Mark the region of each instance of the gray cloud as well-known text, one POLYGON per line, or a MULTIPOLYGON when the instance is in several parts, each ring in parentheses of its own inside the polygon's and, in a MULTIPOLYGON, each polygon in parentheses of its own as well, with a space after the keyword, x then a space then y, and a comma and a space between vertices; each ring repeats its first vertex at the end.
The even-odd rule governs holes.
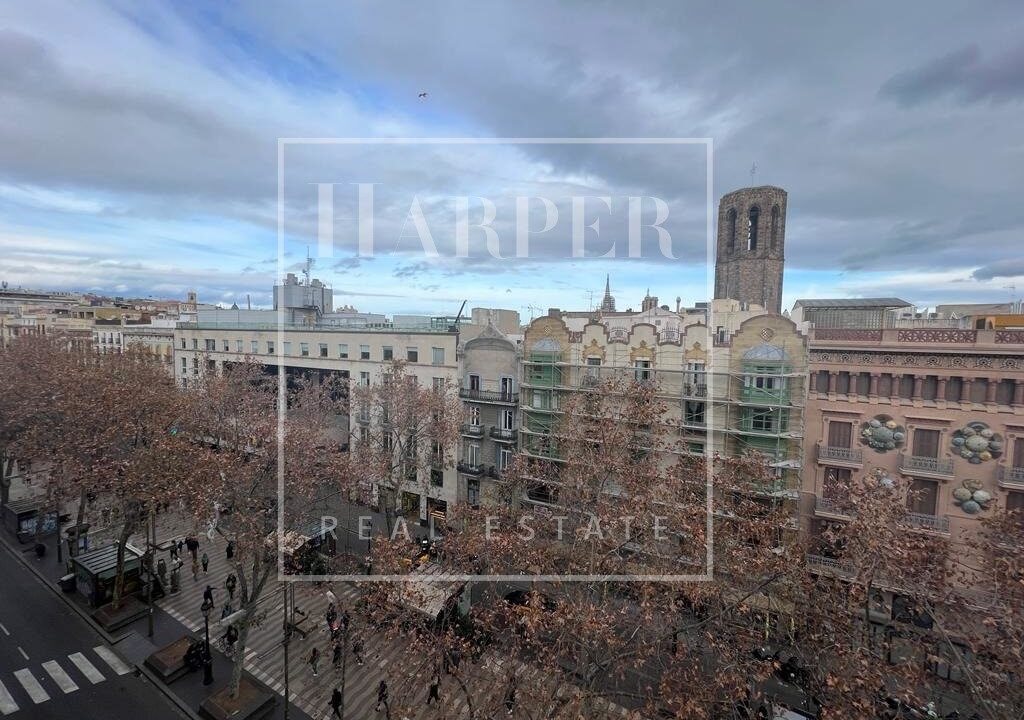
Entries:
POLYGON ((1015 277, 1024 277, 1024 258, 1018 257, 995 262, 977 269, 972 273, 972 277, 977 280, 989 280, 1002 277, 1010 278, 1015 277))
POLYGON ((936 58, 916 68, 896 74, 882 85, 879 92, 881 96, 893 99, 907 106, 913 106, 942 97, 952 96, 964 103, 987 101, 999 102, 1024 99, 1024 43, 990 59, 984 59, 977 44, 972 44, 936 58))
MULTIPOLYGON (((269 0, 215 5, 198 15, 182 3, 50 6, 44 2, 3 8, 0 37, 0 181, 115 200, 110 232, 118 232, 116 214, 140 219, 208 217, 272 232, 276 229, 276 141, 279 136, 401 135, 714 137, 716 195, 751 182, 779 184, 790 192, 787 244, 788 266, 797 270, 930 271, 996 267, 1019 241, 1024 228, 1017 197, 1024 150, 1018 131, 1024 49, 1013 3, 972 5, 949 1, 895 9, 880 0, 849 7, 835 4, 710 2, 643 4, 527 2, 476 7, 454 2, 373 7, 322 0, 305 1, 301 11, 269 0), (421 88, 431 92, 428 103, 415 99, 421 88), (878 32, 877 17, 886 17, 886 32, 878 32)), ((607 187, 620 194, 657 194, 702 209, 705 177, 700 160, 627 146, 597 153, 576 145, 527 147, 524 155, 566 186, 607 187)), ((400 170, 424 186, 445 187, 460 170, 459 157, 438 155, 400 170)), ((335 170, 319 151, 289 156, 288 169, 309 180, 335 170)), ((565 262, 567 242, 564 235, 536 241, 535 267, 565 262)), ((308 197, 297 197, 293 238, 304 245, 314 233, 308 197)), ((445 272, 526 272, 521 263, 490 263, 484 255, 445 272)), ((704 230, 685 223, 678 234, 687 252, 699 250, 704 230)), ((316 269, 343 273, 359 266, 352 258, 316 269)), ((437 244, 450 248, 450 234, 437 244)))

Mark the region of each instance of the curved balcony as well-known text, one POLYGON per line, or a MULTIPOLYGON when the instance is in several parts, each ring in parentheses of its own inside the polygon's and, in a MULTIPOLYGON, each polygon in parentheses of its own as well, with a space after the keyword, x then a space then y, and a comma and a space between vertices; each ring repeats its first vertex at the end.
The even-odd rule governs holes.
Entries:
POLYGON ((461 435, 473 438, 482 438, 484 433, 484 428, 480 425, 467 424, 461 424, 461 435))

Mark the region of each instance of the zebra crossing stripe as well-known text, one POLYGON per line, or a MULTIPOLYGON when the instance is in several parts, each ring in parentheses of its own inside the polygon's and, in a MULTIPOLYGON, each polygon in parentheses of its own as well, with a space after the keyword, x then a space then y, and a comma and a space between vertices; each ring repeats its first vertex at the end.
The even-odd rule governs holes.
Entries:
POLYGON ((35 704, 39 704, 47 701, 51 698, 36 679, 28 668, 16 671, 14 674, 30 697, 35 704))
POLYGON ((132 667, 128 665, 110 649, 103 644, 94 648, 94 652, 98 655, 119 675, 124 675, 132 671, 132 667))
POLYGON ((97 684, 104 681, 105 678, 89 660, 81 652, 76 652, 67 657, 72 661, 82 674, 94 684, 97 684))
POLYGON ((18 704, 16 703, 4 684, 0 680, 0 712, 5 716, 17 711, 19 708, 18 704))
POLYGON ((42 666, 62 691, 66 694, 76 691, 80 688, 56 661, 52 660, 42 664, 42 666))

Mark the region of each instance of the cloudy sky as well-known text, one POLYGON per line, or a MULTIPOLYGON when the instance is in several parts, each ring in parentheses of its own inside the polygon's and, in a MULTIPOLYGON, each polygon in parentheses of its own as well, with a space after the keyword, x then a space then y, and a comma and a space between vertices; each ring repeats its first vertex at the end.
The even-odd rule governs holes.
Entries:
MULTIPOLYGON (((460 303, 518 308, 587 308, 609 274, 620 305, 637 305, 647 287, 664 302, 704 300, 707 196, 704 146, 454 145, 284 145, 283 261, 278 264, 278 138, 494 138, 665 137, 713 139, 713 198, 750 183, 779 185, 788 191, 786 306, 798 297, 896 295, 922 306, 944 301, 1003 301, 1024 293, 1024 138, 1024 16, 1017 3, 600 2, 408 3, 266 2, 34 2, 0 5, 0 277, 11 285, 173 297, 195 288, 206 301, 266 304, 277 271, 297 269, 309 250, 316 274, 335 287, 336 303, 385 312, 455 313, 460 303), (671 207, 669 254, 648 228, 638 257, 627 257, 626 197, 662 197, 671 207), (493 200, 502 259, 490 257, 482 232, 471 233, 468 257, 459 257, 455 221, 457 196, 470 196, 469 219, 484 219, 483 196, 493 200), (613 198, 583 257, 572 257, 572 196, 613 198), (376 184, 374 257, 358 254, 355 182, 376 184), (545 234, 541 202, 528 205, 529 258, 514 258, 516 196, 548 197, 560 220, 545 234), (323 243, 316 185, 335 182, 331 245, 323 243), (424 226, 438 255, 424 252, 424 226)), ((590 204, 586 223, 601 214, 590 204)))

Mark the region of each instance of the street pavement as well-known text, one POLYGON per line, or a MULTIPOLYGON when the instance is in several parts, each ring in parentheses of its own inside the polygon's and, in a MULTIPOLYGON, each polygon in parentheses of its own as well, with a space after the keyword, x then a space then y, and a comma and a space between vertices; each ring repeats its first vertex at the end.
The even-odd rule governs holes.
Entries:
POLYGON ((183 717, 164 695, 144 678, 135 676, 130 665, 102 641, 101 637, 15 557, 7 547, 0 545, 0 688, 0 717, 30 720, 109 720, 113 718, 139 718, 144 714, 147 720, 179 720, 183 717))
MULTIPOLYGON (((511 674, 516 674, 517 693, 523 708, 522 714, 514 710, 511 717, 543 716, 537 705, 552 707, 575 690, 531 665, 485 653, 479 663, 461 662, 458 677, 444 676, 441 687, 442 707, 426 705, 429 683, 435 668, 408 647, 403 640, 373 629, 353 610, 348 643, 359 637, 364 647, 364 665, 360 666, 349 652, 344 673, 331 667, 332 646, 326 624, 327 587, 308 582, 280 583, 271 579, 259 605, 262 622, 250 631, 246 652, 246 670, 283 696, 285 688, 284 615, 286 585, 293 585, 294 603, 307 617, 298 625, 307 635, 293 634, 288 651, 289 696, 292 703, 315 719, 331 717, 329 702, 335 686, 344 691, 344 718, 414 720, 469 718, 470 700, 478 717, 507 717, 503 703, 511 674), (391 711, 375 712, 377 684, 382 679, 388 683, 391 711), (314 646, 320 649, 319 675, 314 676, 307 661, 314 646)), ((216 648, 224 631, 219 624, 222 606, 229 598, 223 582, 231 570, 225 552, 226 543, 220 536, 211 541, 201 534, 199 554, 208 553, 209 570, 193 580, 185 550, 180 592, 161 599, 157 605, 195 633, 204 632, 201 608, 206 585, 213 587, 216 608, 211 614, 211 642, 216 648)), ((162 515, 157 527, 157 542, 186 535, 191 529, 175 521, 173 514, 162 515)), ((353 607, 361 593, 353 584, 333 583, 328 585, 339 601, 339 613, 353 607)), ((600 701, 591 718, 623 718, 628 714, 624 708, 600 701)), ((237 597, 232 609, 238 610, 237 597)))

